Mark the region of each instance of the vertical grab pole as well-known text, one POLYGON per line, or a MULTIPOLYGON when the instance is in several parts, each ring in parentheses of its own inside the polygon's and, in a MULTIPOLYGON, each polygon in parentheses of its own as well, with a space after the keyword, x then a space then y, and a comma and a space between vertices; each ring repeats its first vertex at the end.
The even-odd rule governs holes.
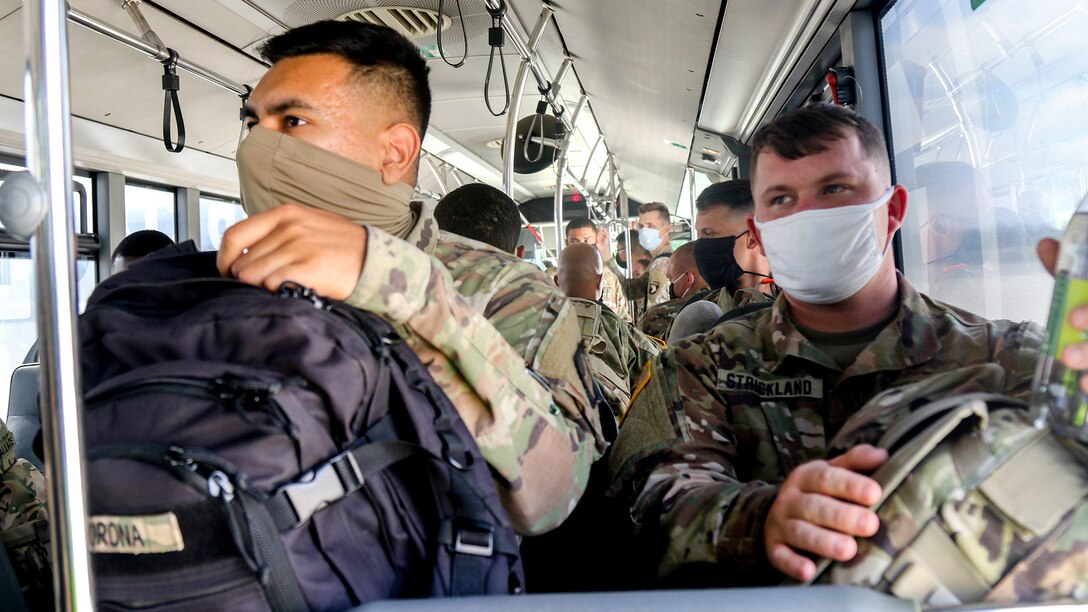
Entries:
MULTIPOLYGON (((516 128, 519 118, 523 95, 530 69, 530 58, 523 55, 511 94, 511 106, 507 115, 506 135, 503 144, 503 184, 506 195, 514 198, 514 148, 516 144, 516 128)), ((528 41, 528 56, 534 52, 551 18, 553 10, 546 4, 528 41)))
POLYGON ((80 372, 77 359, 75 256, 71 190, 72 180, 68 63, 67 4, 64 0, 41 0, 23 3, 28 58, 25 79, 25 112, 28 169, 37 180, 51 207, 32 239, 32 254, 36 269, 38 330, 41 355, 41 400, 48 487, 56 610, 93 610, 93 587, 88 554, 87 521, 82 468, 80 372))
POLYGON ((558 258, 562 250, 564 241, 563 212, 564 178, 565 170, 567 159, 567 149, 571 141, 569 133, 559 145, 559 154, 557 163, 556 182, 554 201, 554 217, 556 237, 556 248, 557 266, 558 264, 558 258))
POLYGON ((694 192, 695 186, 694 173, 694 169, 688 167, 687 172, 687 176, 689 188, 689 201, 690 205, 689 209, 691 218, 690 221, 690 240, 697 240, 696 229, 694 225, 695 214, 696 216, 695 205, 696 195, 694 192))

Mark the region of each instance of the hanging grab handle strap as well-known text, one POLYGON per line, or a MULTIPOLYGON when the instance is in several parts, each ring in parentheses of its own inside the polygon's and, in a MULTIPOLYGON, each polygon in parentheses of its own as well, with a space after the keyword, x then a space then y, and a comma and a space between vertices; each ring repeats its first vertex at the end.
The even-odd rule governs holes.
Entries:
POLYGON ((485 104, 489 112, 496 117, 504 115, 510 107, 510 90, 506 67, 502 51, 504 44, 504 32, 501 25, 501 20, 507 10, 506 0, 499 0, 499 6, 496 10, 488 7, 487 11, 492 19, 492 25, 488 31, 490 53, 484 85, 484 94, 485 104), (496 112, 491 105, 490 94, 490 83, 496 52, 497 51, 503 79, 505 102, 502 110, 496 112))
POLYGON ((184 149, 185 141, 185 126, 178 94, 180 87, 180 80, 176 70, 179 57, 175 50, 168 48, 168 58, 162 61, 164 72, 162 79, 162 88, 165 92, 163 118, 163 144, 169 152, 178 153, 184 149), (172 114, 177 120, 177 139, 175 143, 171 143, 171 125, 172 114))

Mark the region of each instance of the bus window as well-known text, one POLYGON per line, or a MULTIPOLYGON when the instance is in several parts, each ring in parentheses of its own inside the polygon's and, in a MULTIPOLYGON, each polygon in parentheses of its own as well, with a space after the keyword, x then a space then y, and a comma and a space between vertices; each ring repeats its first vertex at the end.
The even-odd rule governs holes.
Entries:
POLYGON ((236 201, 210 197, 202 195, 199 200, 200 246, 202 250, 218 250, 222 240, 223 233, 228 228, 247 217, 240 203, 236 201))
POLYGON ((902 232, 905 275, 924 293, 991 318, 1029 319, 1045 323, 1052 281, 1038 263, 1033 246, 1043 236, 1058 236, 1085 191, 1081 184, 1083 151, 1088 147, 1088 42, 1082 34, 1088 23, 1088 16, 1067 3, 1024 3, 1013 0, 915 2, 898 0, 880 18, 896 181, 910 189, 910 212, 902 232))
POLYGON ((176 240, 176 213, 175 194, 173 190, 165 188, 133 183, 125 183, 125 215, 126 235, 145 229, 157 230, 176 240))

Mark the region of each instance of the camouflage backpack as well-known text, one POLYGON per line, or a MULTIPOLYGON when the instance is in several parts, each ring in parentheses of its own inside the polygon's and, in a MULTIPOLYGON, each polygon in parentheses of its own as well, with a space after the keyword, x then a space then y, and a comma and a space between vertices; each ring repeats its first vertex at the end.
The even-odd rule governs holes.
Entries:
POLYGON ((0 420, 0 535, 11 563, 29 604, 33 608, 51 601, 52 578, 49 557, 49 530, 45 504, 46 488, 45 478, 38 469, 25 459, 17 458, 14 434, 0 420))
POLYGON ((877 445, 889 449, 889 461, 872 476, 883 486, 883 498, 873 507, 880 519, 880 529, 873 537, 859 541, 858 555, 848 563, 824 561, 817 567, 817 582, 862 586, 921 602, 924 606, 945 606, 984 601, 1001 603, 1088 597, 1088 450, 1035 425, 1025 403, 1005 396, 977 391, 1003 389, 1004 372, 993 363, 954 371, 877 395, 849 420, 830 447, 843 450, 880 436, 877 445))

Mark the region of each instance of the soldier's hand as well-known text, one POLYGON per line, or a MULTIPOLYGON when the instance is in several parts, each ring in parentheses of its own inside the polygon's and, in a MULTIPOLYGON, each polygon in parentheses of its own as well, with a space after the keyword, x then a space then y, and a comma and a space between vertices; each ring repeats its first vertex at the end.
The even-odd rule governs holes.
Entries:
POLYGON ((613 257, 611 246, 611 242, 608 230, 603 227, 597 229, 596 242, 596 246, 602 258, 603 263, 607 264, 613 257))
POLYGON ((220 273, 274 291, 285 281, 290 280, 310 288, 325 297, 340 300, 346 299, 354 291, 363 268, 367 239, 367 230, 331 212, 289 204, 250 217, 229 228, 224 235, 216 264, 220 273))
MULTIPOLYGON (((1076 343, 1066 348, 1061 355, 1062 362, 1068 367, 1075 370, 1088 370, 1088 343, 1076 343)), ((1037 244, 1037 253, 1044 266, 1050 274, 1054 275, 1061 242, 1051 238, 1044 238, 1037 244)), ((1072 309, 1069 316, 1069 322, 1075 329, 1088 330, 1088 303, 1072 309)), ((1080 387, 1088 393, 1088 373, 1080 378, 1080 387)))
POLYGON ((887 451, 868 445, 861 445, 830 461, 814 461, 803 464, 792 471, 782 485, 768 514, 764 529, 764 543, 768 559, 775 569, 799 581, 809 581, 815 576, 815 563, 798 550, 841 561, 848 561, 857 554, 857 544, 853 536, 867 537, 875 534, 879 526, 878 516, 866 507, 880 500, 881 488, 877 482, 862 474, 874 470, 887 460, 887 451))

